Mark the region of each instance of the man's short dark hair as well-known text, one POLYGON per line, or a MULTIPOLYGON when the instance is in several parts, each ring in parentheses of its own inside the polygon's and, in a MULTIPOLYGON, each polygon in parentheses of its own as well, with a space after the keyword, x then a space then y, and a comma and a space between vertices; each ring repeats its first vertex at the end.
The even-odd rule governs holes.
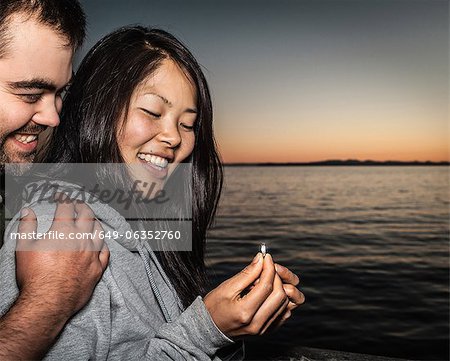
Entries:
POLYGON ((51 28, 67 38, 69 46, 76 50, 82 45, 85 35, 86 21, 84 12, 78 0, 0 0, 0 57, 4 56, 7 51, 8 45, 12 38, 12 34, 8 34, 8 27, 11 17, 16 14, 21 14, 35 18, 38 22, 51 28))

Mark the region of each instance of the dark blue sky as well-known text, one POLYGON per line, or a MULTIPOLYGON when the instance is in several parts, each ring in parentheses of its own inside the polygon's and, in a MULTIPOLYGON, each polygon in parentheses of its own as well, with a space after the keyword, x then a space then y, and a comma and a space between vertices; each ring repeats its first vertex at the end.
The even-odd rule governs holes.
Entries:
POLYGON ((336 158, 423 160, 445 160, 449 158, 448 151, 449 134, 448 125, 448 1, 441 0, 345 1, 299 1, 289 0, 259 1, 255 0, 175 1, 147 1, 83 0, 83 4, 88 15, 89 29, 88 48, 102 36, 121 25, 138 23, 168 30, 187 44, 204 68, 213 93, 218 141, 226 161, 305 161, 336 158))

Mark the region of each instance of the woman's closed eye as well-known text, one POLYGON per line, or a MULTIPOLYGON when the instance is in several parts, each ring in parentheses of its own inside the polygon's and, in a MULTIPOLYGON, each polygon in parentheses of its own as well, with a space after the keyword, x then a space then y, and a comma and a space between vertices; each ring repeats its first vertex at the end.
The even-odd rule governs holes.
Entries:
POLYGON ((148 109, 142 108, 138 108, 142 111, 148 115, 154 118, 159 119, 161 116, 161 114, 150 110, 148 109))
POLYGON ((185 130, 192 131, 194 129, 195 125, 189 125, 184 123, 180 123, 180 126, 184 128, 185 130))

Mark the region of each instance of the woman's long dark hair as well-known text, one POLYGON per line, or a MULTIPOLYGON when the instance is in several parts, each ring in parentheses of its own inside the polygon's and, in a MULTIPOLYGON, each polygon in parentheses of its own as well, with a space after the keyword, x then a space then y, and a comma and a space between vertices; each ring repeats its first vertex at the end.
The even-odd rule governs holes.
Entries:
MULTIPOLYGON (((124 114, 127 114, 132 93, 145 78, 156 71, 164 59, 171 59, 182 69, 197 91, 197 120, 195 126, 195 145, 192 155, 186 160, 192 163, 192 191, 186 194, 192 194, 192 252, 159 252, 158 256, 166 273, 170 278, 184 306, 189 305, 197 295, 205 295, 207 280, 204 259, 206 236, 206 230, 213 220, 220 195, 223 176, 222 165, 216 149, 212 124, 212 106, 208 85, 198 63, 186 47, 174 37, 165 31, 137 26, 120 28, 103 38, 91 49, 82 62, 65 99, 61 119, 61 125, 57 128, 46 149, 42 161, 48 163, 124 163, 119 149, 117 137, 124 114)), ((112 180, 118 184, 131 184, 132 180, 124 174, 120 179, 112 180)))

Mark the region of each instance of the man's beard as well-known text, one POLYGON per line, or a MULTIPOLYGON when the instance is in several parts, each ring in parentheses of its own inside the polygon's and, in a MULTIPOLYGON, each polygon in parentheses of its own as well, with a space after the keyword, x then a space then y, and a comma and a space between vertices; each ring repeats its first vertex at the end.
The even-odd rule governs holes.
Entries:
POLYGON ((7 167, 8 171, 8 174, 18 176, 25 172, 31 167, 31 163, 33 162, 36 155, 36 152, 31 153, 26 155, 25 157, 21 157, 19 161, 13 157, 9 157, 5 152, 3 148, 3 143, 0 146, 0 174, 4 174, 7 167))
POLYGON ((5 138, 7 138, 3 135, 1 135, 0 138, 0 173, 4 173, 5 167, 5 163, 7 163, 8 158, 5 152, 4 148, 5 138))
POLYGON ((36 155, 37 151, 30 152, 25 154, 18 152, 7 152, 6 147, 6 143, 7 139, 11 134, 18 133, 40 133, 46 129, 47 127, 35 124, 29 123, 21 128, 11 133, 7 134, 0 135, 0 172, 3 173, 5 169, 5 163, 32 163, 36 155))

